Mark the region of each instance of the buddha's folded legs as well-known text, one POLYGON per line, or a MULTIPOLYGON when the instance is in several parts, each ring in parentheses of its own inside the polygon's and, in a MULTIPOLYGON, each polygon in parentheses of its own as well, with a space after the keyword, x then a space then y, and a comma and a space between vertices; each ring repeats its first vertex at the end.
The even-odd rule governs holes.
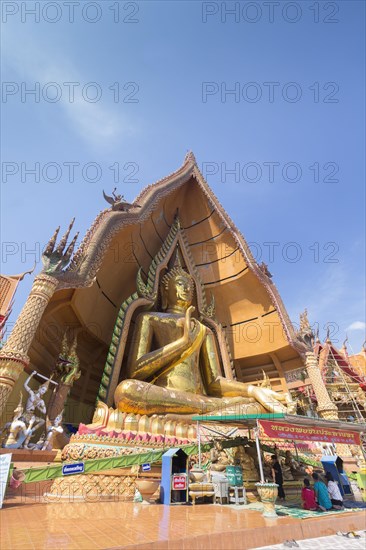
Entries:
POLYGON ((242 397, 218 398, 199 395, 182 391, 174 390, 158 386, 141 381, 135 380, 124 380, 117 388, 115 394, 115 403, 120 411, 128 413, 143 414, 147 415, 171 413, 182 414, 204 414, 209 412, 223 410, 235 405, 246 404, 252 413, 261 412, 261 407, 248 398, 242 397))

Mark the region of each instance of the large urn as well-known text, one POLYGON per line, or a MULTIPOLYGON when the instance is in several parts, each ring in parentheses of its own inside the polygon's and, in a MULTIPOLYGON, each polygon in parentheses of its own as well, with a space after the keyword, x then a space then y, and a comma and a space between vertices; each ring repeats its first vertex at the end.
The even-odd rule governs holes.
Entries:
POLYGON ((278 484, 274 483, 259 483, 261 482, 255 484, 263 506, 262 516, 269 518, 274 518, 278 516, 275 510, 275 502, 277 498, 278 494, 278 484))
POLYGON ((205 476, 205 472, 203 469, 196 467, 195 467, 191 469, 189 473, 189 477, 192 482, 202 482, 205 476))
POLYGON ((141 495, 144 503, 148 503, 154 494, 157 490, 160 484, 160 480, 155 479, 141 478, 137 478, 135 481, 137 488, 141 495))

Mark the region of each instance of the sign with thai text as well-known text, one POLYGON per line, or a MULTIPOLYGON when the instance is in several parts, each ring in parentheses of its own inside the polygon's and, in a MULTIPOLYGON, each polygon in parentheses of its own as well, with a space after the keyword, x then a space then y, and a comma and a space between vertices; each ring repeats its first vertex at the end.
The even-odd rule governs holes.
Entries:
POLYGON ((186 490, 187 488, 187 478, 186 474, 173 474, 172 487, 173 490, 186 490))
POLYGON ((304 426, 286 423, 261 420, 259 420, 259 424, 264 435, 274 439, 290 439, 298 441, 312 441, 334 443, 338 443, 360 445, 360 433, 349 430, 345 430, 315 426, 304 426))
POLYGON ((226 473, 229 483, 230 486, 243 486, 243 479, 242 468, 239 466, 227 466, 226 469, 226 473))
POLYGON ((84 473, 84 462, 80 462, 78 463, 68 464, 64 464, 62 467, 62 474, 65 475, 71 475, 84 473))
POLYGON ((9 472, 11 463, 11 459, 12 455, 11 453, 8 453, 0 455, 0 508, 2 507, 5 493, 8 481, 9 472))

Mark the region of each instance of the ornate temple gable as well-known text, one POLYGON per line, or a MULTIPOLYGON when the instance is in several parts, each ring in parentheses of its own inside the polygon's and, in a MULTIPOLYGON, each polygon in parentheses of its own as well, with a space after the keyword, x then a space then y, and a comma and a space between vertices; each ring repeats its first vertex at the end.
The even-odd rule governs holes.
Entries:
MULTIPOLYGON (((279 317, 288 342, 296 346, 296 341, 292 325, 276 287, 265 268, 257 264, 243 236, 212 191, 203 177, 198 167, 193 153, 188 153, 181 168, 162 179, 145 187, 135 200, 133 204, 139 204, 141 209, 133 208, 127 212, 115 212, 110 209, 102 211, 95 220, 84 238, 69 267, 60 279, 59 289, 66 288, 77 288, 89 286, 93 283, 95 277, 112 240, 123 227, 140 224, 152 215, 163 199, 185 184, 193 177, 205 195, 210 206, 210 211, 220 217, 224 226, 224 230, 228 231, 236 244, 236 249, 242 254, 245 264, 242 271, 250 270, 260 282, 268 294, 271 302, 279 317)), ((205 281, 205 285, 212 284, 205 281)))
MULTIPOLYGON (((183 231, 179 232, 179 242, 190 270, 201 283, 198 288, 202 305, 214 297, 217 318, 222 328, 222 339, 227 341, 235 369, 233 376, 246 381, 256 381, 262 378, 262 367, 279 387, 285 372, 301 366, 302 361, 296 347, 296 337, 280 296, 267 269, 256 263, 245 240, 204 179, 197 166, 194 156, 190 152, 178 170, 144 189, 127 210, 119 210, 113 207, 100 212, 83 239, 68 268, 57 275, 58 286, 42 317, 39 329, 40 337, 34 341, 30 350, 31 361, 43 374, 48 372, 50 347, 56 349, 60 342, 46 340, 51 325, 58 334, 63 334, 67 326, 75 326, 79 334, 79 349, 82 367, 88 371, 89 381, 82 389, 75 385, 74 396, 80 390, 89 404, 95 400, 111 342, 118 342, 113 334, 121 307, 130 296, 137 292, 138 271, 144 284, 148 281, 150 267, 172 228, 177 210, 183 231)), ((224 371, 231 369, 229 354, 224 371)), ((140 294, 139 300, 145 299, 145 307, 149 301, 140 294)))

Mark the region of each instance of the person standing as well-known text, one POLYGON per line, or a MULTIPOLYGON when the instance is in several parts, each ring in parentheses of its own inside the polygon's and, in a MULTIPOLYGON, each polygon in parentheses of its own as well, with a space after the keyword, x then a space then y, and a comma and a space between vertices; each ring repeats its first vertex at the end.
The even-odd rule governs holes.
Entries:
POLYGON ((321 511, 326 511, 332 509, 332 504, 329 496, 327 488, 324 482, 320 478, 319 474, 313 472, 312 476, 314 480, 314 489, 316 494, 318 505, 321 511))
POLYGON ((332 504, 335 509, 342 509, 343 507, 343 498, 340 491, 338 484, 334 479, 331 473, 330 472, 326 472, 327 486, 328 493, 332 504))
POLYGON ((271 465, 272 471, 272 475, 274 483, 278 484, 278 496, 280 500, 285 500, 285 493, 283 487, 283 476, 281 466, 278 460, 278 459, 277 455, 272 455, 271 458, 272 463, 271 465))

